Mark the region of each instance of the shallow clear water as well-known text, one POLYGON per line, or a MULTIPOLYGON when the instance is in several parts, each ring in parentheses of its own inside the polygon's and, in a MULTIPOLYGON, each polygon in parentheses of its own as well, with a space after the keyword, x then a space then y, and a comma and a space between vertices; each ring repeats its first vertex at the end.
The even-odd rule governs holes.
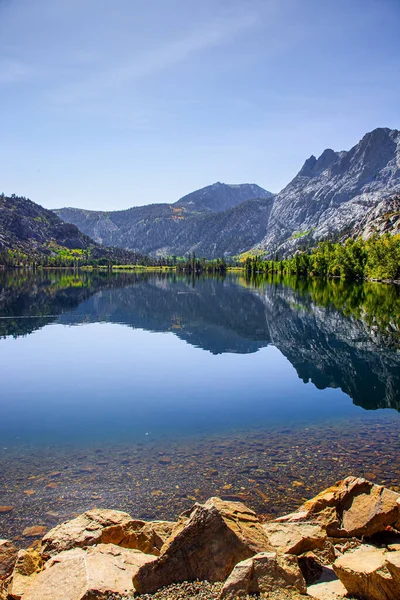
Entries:
POLYGON ((95 505, 125 509, 139 517, 172 517, 195 501, 213 494, 241 498, 260 512, 275 514, 291 508, 335 479, 351 473, 367 475, 395 488, 399 485, 400 334, 400 288, 375 284, 346 284, 341 281, 262 279, 247 281, 241 276, 193 279, 163 274, 49 272, 41 273, 0 273, 0 348, 1 382, 0 415, 0 537, 18 536, 27 524, 52 524, 95 505), (1 513, 1 506, 14 508, 1 513))

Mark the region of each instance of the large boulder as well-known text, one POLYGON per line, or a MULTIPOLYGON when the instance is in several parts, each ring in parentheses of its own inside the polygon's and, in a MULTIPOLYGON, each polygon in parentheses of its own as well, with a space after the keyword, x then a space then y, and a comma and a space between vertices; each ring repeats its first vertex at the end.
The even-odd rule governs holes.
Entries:
POLYGON ((26 550, 20 550, 16 561, 8 591, 9 598, 13 600, 20 600, 33 581, 35 576, 43 569, 43 561, 41 556, 37 550, 33 549, 28 549, 26 550))
POLYGON ((137 549, 145 553, 158 556, 164 544, 168 539, 177 525, 177 522, 165 521, 151 521, 147 522, 139 520, 132 520, 118 530, 118 527, 109 527, 105 529, 101 537, 103 543, 114 543, 122 547, 130 549, 137 549))
POLYGON ((254 512, 241 503, 223 501, 218 498, 211 498, 203 505, 196 505, 187 520, 180 522, 163 547, 161 554, 153 563, 142 566, 133 579, 136 590, 141 593, 152 593, 159 589, 172 583, 197 580, 224 581, 237 563, 258 553, 271 550, 267 537, 254 512))
POLYGON ((372 546, 362 546, 356 550, 345 554, 336 560, 333 566, 335 572, 345 587, 349 594, 365 600, 399 600, 400 596, 400 552, 389 552, 384 549, 379 549, 372 546))
POLYGON ((400 517, 400 495, 392 490, 372 483, 362 478, 347 477, 303 504, 298 511, 280 518, 276 522, 291 523, 305 521, 311 521, 318 522, 326 531, 329 537, 351 537, 370 536, 390 526, 396 525, 400 517))
POLYGON ((50 559, 43 571, 37 575, 32 583, 23 596, 23 600, 104 600, 110 598, 114 600, 120 600, 133 592, 132 577, 139 567, 156 558, 139 551, 121 548, 111 544, 101 544, 84 550, 79 548, 66 551, 50 559))
POLYGON ((284 555, 274 552, 267 552, 258 554, 237 564, 226 581, 222 589, 220 596, 221 600, 233 600, 246 599, 249 594, 268 594, 271 592, 278 592, 288 588, 294 589, 301 593, 306 593, 306 584, 298 564, 297 557, 290 555, 284 555))
POLYGON ((302 522, 296 523, 285 523, 269 522, 262 525, 270 543, 278 552, 298 555, 310 551, 323 548, 327 538, 325 530, 317 523, 302 522))
POLYGON ((43 537, 42 553, 47 556, 53 556, 67 550, 78 547, 85 548, 100 543, 109 543, 132 549, 137 549, 150 554, 159 554, 161 547, 173 530, 175 523, 162 521, 148 522, 133 519, 130 515, 121 511, 100 509, 94 509, 86 512, 74 519, 63 523, 50 531, 43 537))
POLYGON ((11 574, 17 559, 18 551, 12 542, 8 540, 0 539, 0 581, 4 579, 11 574))

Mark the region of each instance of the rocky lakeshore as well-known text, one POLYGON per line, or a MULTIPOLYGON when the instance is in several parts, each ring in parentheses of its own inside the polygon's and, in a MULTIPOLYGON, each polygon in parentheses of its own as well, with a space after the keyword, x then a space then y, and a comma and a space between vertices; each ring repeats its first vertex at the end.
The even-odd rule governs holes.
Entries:
POLYGON ((141 521, 119 510, 93 509, 59 525, 47 532, 40 530, 30 532, 38 539, 26 549, 18 550, 10 540, 0 540, 0 600, 126 600, 134 597, 148 600, 188 598, 230 600, 243 599, 254 595, 273 600, 312 597, 321 600, 340 600, 344 598, 359 598, 367 600, 397 600, 400 596, 400 494, 362 478, 347 477, 303 504, 295 512, 270 520, 259 517, 241 502, 234 502, 212 497, 203 504, 197 503, 174 521, 141 521))

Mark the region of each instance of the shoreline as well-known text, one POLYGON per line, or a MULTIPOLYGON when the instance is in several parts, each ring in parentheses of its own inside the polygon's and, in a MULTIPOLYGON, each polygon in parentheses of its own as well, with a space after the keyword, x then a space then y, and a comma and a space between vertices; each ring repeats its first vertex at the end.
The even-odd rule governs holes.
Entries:
POLYGON ((203 503, 195 503, 172 521, 144 521, 124 512, 107 509, 93 509, 61 523, 49 531, 39 526, 28 528, 27 532, 35 541, 25 549, 17 550, 11 541, 0 540, 0 600, 39 600, 106 600, 126 600, 130 598, 194 598, 229 600, 244 599, 256 592, 269 599, 334 598, 338 600, 355 596, 375 599, 374 590, 386 600, 393 600, 400 588, 400 494, 365 479, 347 476, 297 507, 294 512, 270 519, 259 516, 240 501, 231 502, 213 496, 203 503))
MULTIPOLYGON (((51 271, 94 272, 98 271, 110 273, 127 272, 146 272, 169 273, 177 273, 194 277, 201 276, 223 276, 224 272, 203 270, 196 272, 179 268, 172 266, 154 266, 132 265, 114 265, 110 267, 106 266, 98 266, 94 267, 90 266, 41 266, 34 267, 18 266, 6 267, 0 264, 0 270, 4 272, 11 271, 26 271, 30 272, 51 271)), ((347 278, 336 275, 329 275, 325 276, 316 274, 289 274, 278 271, 255 271, 255 275, 263 275, 266 279, 268 276, 289 277, 303 279, 336 280, 348 283, 360 283, 364 282, 379 283, 390 285, 400 285, 400 279, 396 279, 360 278, 347 278)), ((224 273, 242 273, 246 271, 245 267, 235 266, 230 267, 228 265, 224 273)))

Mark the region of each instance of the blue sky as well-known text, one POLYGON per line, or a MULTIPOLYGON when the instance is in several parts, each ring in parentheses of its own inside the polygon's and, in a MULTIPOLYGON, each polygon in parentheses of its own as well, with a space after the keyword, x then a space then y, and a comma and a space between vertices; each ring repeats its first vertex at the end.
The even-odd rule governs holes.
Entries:
POLYGON ((167 0, 0 0, 0 191, 25 195, 46 207, 76 206, 95 209, 115 209, 154 202, 173 202, 186 193, 219 180, 229 183, 254 182, 276 193, 291 180, 309 154, 320 154, 325 148, 348 149, 367 132, 381 125, 400 129, 400 0, 167 0))

